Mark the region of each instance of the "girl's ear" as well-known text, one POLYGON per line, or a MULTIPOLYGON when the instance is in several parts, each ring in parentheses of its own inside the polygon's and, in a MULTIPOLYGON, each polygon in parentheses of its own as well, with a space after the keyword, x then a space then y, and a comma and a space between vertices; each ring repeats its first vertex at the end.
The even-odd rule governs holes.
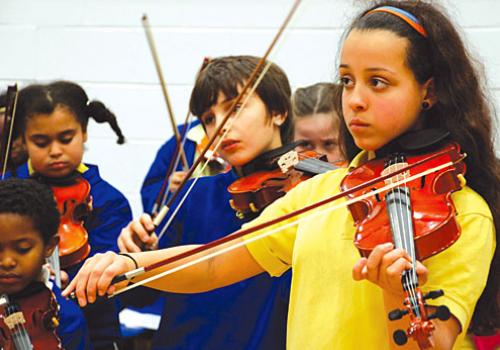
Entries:
POLYGON ((279 127, 284 123, 288 115, 288 113, 283 113, 285 114, 273 114, 272 116, 272 120, 273 124, 279 127))
POLYGON ((55 234, 57 235, 52 236, 49 240, 45 245, 45 256, 46 258, 50 257, 53 253, 59 242, 59 235, 55 234))
POLYGON ((434 78, 429 78, 423 85, 423 94, 424 98, 423 100, 427 102, 429 107, 428 108, 428 109, 432 107, 438 100, 436 93, 435 88, 434 78))

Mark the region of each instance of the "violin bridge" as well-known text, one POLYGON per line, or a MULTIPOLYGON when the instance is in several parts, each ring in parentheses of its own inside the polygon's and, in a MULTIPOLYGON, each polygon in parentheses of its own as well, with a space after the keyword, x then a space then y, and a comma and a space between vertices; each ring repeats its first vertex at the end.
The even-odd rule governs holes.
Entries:
POLYGON ((279 158, 277 162, 280 169, 283 173, 286 173, 297 164, 299 163, 299 159, 298 152, 294 150, 293 150, 284 154, 279 158))
POLYGON ((21 324, 25 324, 26 322, 23 313, 19 311, 12 314, 4 318, 4 321, 8 328, 12 330, 13 329, 17 327, 21 324))

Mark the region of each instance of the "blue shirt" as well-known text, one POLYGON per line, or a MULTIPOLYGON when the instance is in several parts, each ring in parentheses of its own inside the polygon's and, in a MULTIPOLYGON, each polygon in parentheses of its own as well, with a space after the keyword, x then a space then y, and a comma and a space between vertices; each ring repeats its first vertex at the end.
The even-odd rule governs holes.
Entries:
MULTIPOLYGON (((165 293, 165 305, 160 326, 153 343, 153 350, 166 349, 284 349, 286 341, 286 329, 291 271, 278 278, 271 278, 266 274, 262 274, 236 284, 208 292, 196 294, 185 294, 165 293)), ((232 172, 209 177, 200 178, 160 242, 160 248, 185 244, 204 244, 224 236, 239 229, 244 221, 238 219, 229 204, 230 195, 226 188, 238 177, 232 172)), ((169 213, 173 213, 176 202, 169 213)), ((183 197, 181 193, 177 200, 183 197)))
POLYGON ((54 284, 52 284, 52 291, 60 308, 59 311, 59 325, 57 329, 57 333, 61 340, 62 346, 65 350, 89 350, 93 349, 89 337, 87 324, 81 309, 72 301, 62 297, 60 289, 54 284))
MULTIPOLYGON (((90 194, 92 198, 92 211, 84 226, 87 230, 91 249, 89 256, 108 251, 118 251, 117 240, 122 228, 126 226, 132 219, 132 215, 130 205, 124 195, 106 181, 102 179, 97 166, 86 164, 89 169, 82 173, 82 177, 89 182, 91 187, 90 194)), ((119 342, 121 338, 118 316, 118 308, 114 300, 101 300, 89 305, 83 309, 89 328, 90 336, 95 348, 111 348, 113 342, 119 342)), ((30 177, 28 165, 24 164, 17 169, 17 177, 26 178, 30 177)), ((74 277, 83 263, 82 262, 67 269, 70 279, 74 277)))
MULTIPOLYGON (((145 178, 141 188, 141 198, 144 212, 149 213, 151 212, 156 199, 160 191, 172 158, 176 148, 176 141, 175 137, 171 137, 168 141, 164 143, 158 151, 156 156, 145 178)), ((184 143, 184 150, 189 167, 192 165, 195 157, 197 143, 187 138, 184 143)), ((176 171, 182 170, 182 165, 180 161, 175 170, 176 171)), ((180 133, 184 130, 184 125, 179 125, 178 129, 180 133)), ((200 123, 196 121, 190 124, 192 128, 200 123)))

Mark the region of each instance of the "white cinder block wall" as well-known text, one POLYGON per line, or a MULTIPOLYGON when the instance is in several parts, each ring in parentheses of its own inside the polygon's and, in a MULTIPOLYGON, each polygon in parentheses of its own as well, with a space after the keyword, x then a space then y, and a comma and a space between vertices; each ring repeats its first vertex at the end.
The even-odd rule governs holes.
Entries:
MULTIPOLYGON (((86 90, 91 99, 99 99, 115 112, 128 142, 121 147, 116 144, 114 135, 107 125, 90 124, 85 162, 99 164, 103 176, 122 191, 129 199, 136 216, 141 213, 139 190, 142 180, 160 145, 172 134, 156 73, 140 20, 143 13, 148 14, 177 120, 181 122, 186 114, 189 96, 195 74, 204 56, 245 54, 262 55, 292 4, 292 0, 84 0, 0 0, 0 87, 17 81, 22 86, 34 81, 44 82, 59 79, 73 80, 81 84, 86 90)), ((285 69, 294 88, 322 81, 331 81, 335 76, 335 59, 342 28, 360 8, 357 0, 304 0, 272 59, 285 69)), ((443 3, 468 39, 474 54, 483 61, 493 98, 500 102, 500 0, 448 0, 443 3)))

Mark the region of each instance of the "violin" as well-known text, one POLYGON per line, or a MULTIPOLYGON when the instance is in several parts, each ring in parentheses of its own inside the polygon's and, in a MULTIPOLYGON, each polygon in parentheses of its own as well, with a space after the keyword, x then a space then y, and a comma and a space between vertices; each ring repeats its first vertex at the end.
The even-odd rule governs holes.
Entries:
POLYGON ((290 190, 301 182, 306 180, 313 176, 342 166, 341 162, 333 164, 327 162, 326 156, 320 155, 313 151, 307 151, 299 153, 293 150, 280 156, 277 160, 274 169, 257 171, 238 179, 229 186, 227 190, 231 195, 230 205, 235 210, 238 217, 242 218, 252 213, 257 213, 279 198, 283 196, 290 190))
MULTIPOLYGON (((463 183, 462 178, 466 169, 459 145, 455 143, 448 143, 430 153, 412 154, 397 153, 385 158, 370 161, 355 169, 346 176, 341 184, 342 190, 346 191, 379 176, 386 175, 426 158, 431 154, 436 155, 430 161, 412 168, 412 172, 418 173, 430 167, 449 162, 454 165, 428 174, 422 177, 405 182, 411 175, 409 170, 385 180, 385 185, 402 180, 403 184, 351 204, 348 206, 355 222, 356 230, 354 243, 363 257, 367 257, 376 246, 388 242, 393 242, 395 247, 404 249, 412 259, 413 269, 403 272, 402 283, 405 294, 404 309, 390 311, 389 320, 398 320, 409 313, 410 325, 407 331, 397 330, 392 336, 397 345, 404 345, 410 337, 414 339, 422 350, 432 347, 431 335, 434 327, 431 319, 438 318, 446 321, 451 315, 446 306, 439 306, 434 314, 427 315, 425 300, 438 298, 444 294, 443 290, 432 291, 423 295, 418 285, 418 279, 415 268, 417 259, 423 260, 447 248, 457 240, 460 234, 460 228, 455 218, 456 214, 451 197, 451 193, 460 189, 463 183)), ((349 194, 348 198, 355 198, 383 187, 384 183, 380 183, 349 194)))
MULTIPOLYGON (((90 194, 91 185, 76 172, 63 179, 55 179, 43 177, 39 177, 38 180, 50 186, 54 194, 61 217, 58 233, 60 240, 58 246, 60 265, 63 269, 77 264, 85 259, 89 254, 91 249, 88 240, 88 233, 84 226, 84 222, 89 215, 92 209, 92 198, 90 194)), ((59 270, 56 266, 54 269, 59 270)))
POLYGON ((61 342, 55 331, 58 325, 58 305, 52 292, 41 282, 33 282, 19 294, 9 296, 6 294, 0 295, 0 348, 5 350, 62 349, 61 342))
POLYGON ((60 241, 58 246, 61 266, 63 269, 76 264, 84 260, 89 254, 91 249, 88 240, 88 234, 84 226, 84 220, 90 215, 92 204, 92 199, 90 195, 90 184, 79 175, 70 186, 61 184, 57 185, 51 185, 61 217, 61 221, 58 231, 60 241))

